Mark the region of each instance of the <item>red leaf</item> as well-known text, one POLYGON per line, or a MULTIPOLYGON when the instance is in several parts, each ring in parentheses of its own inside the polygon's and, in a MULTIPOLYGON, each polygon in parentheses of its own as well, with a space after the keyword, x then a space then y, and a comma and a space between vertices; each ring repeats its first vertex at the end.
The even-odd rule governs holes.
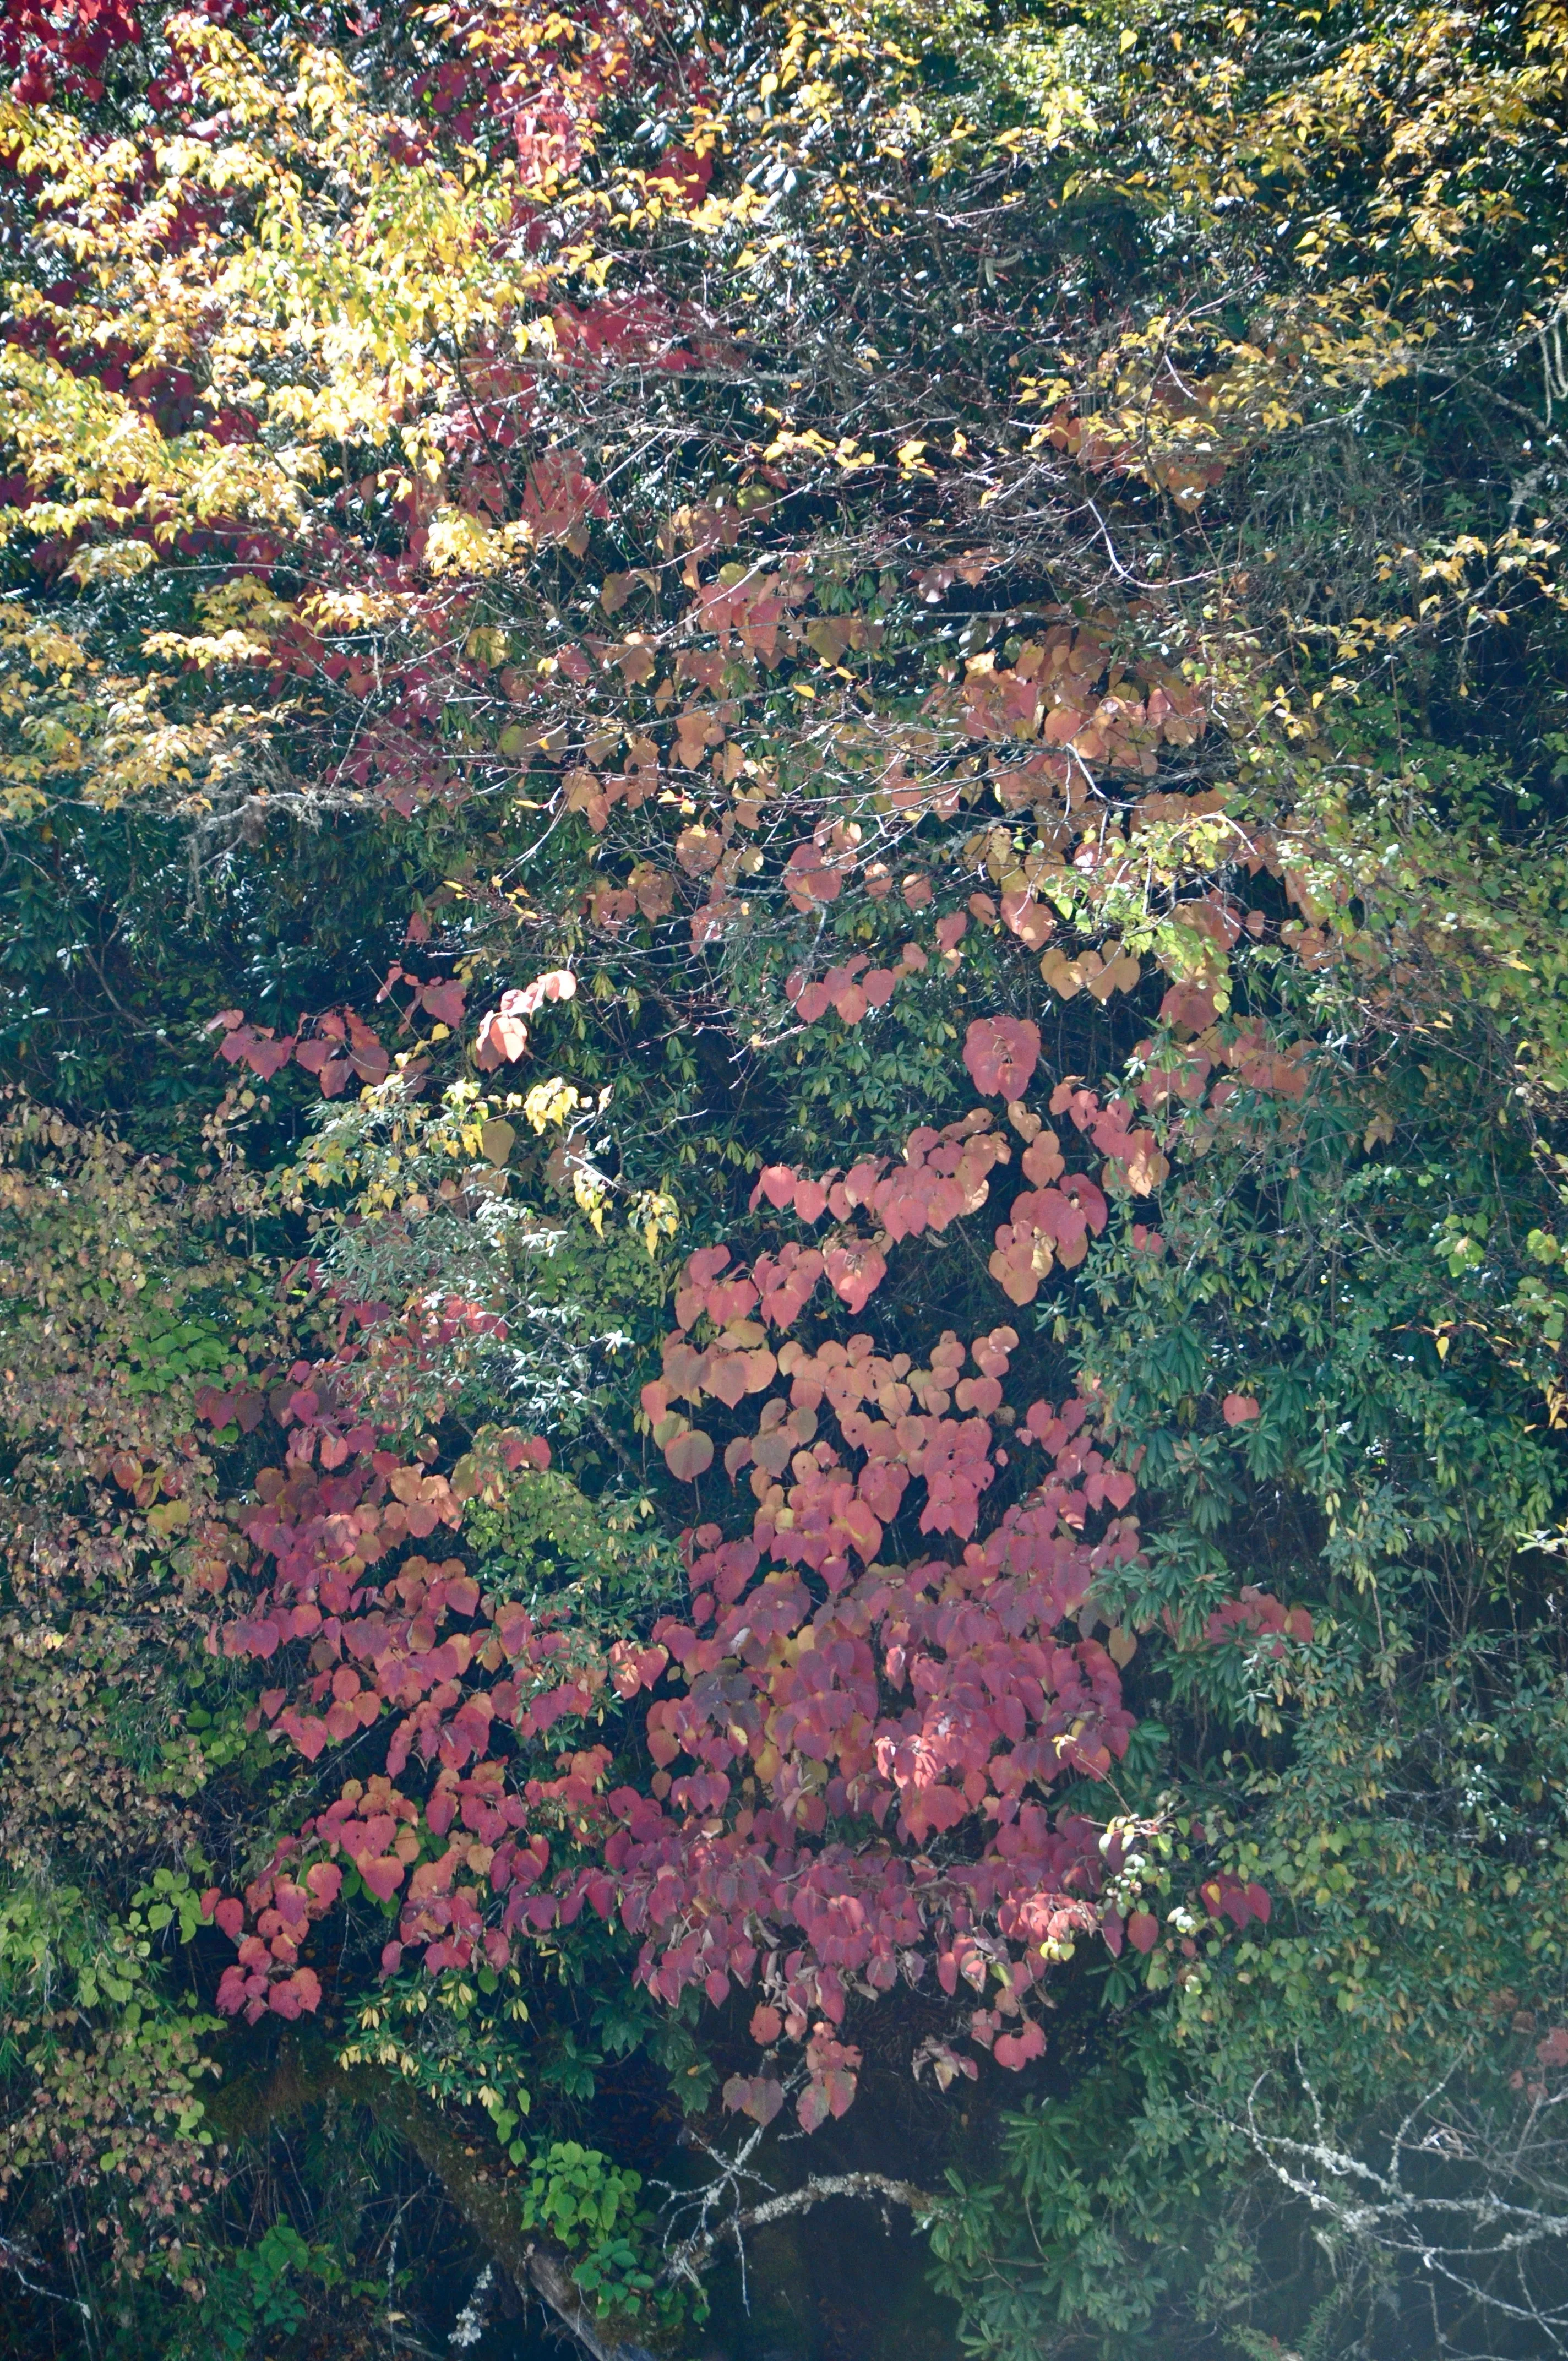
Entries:
POLYGON ((302 2013, 314 2014, 319 2008, 322 1995, 319 1979, 310 1967, 301 1967, 292 1976, 271 1985, 269 1995, 270 2005, 277 2013, 291 2018, 302 2013))
POLYGON ((858 1314, 885 1275, 886 1264, 879 1249, 869 1242, 854 1241, 828 1251, 824 1261, 829 1282, 852 1313, 858 1314))
POLYGON ((476 1047, 476 1061, 482 1071, 492 1071, 504 1061, 515 1061, 524 1056, 529 1039, 528 1028, 520 1016, 507 1009, 506 1001, 515 1001, 519 995, 509 994, 504 995, 501 1008, 488 1013, 481 1021, 476 1047))
POLYGON ((1004 894, 1002 898, 1001 914, 1004 924, 1032 950, 1041 949, 1054 930, 1055 921, 1053 913, 1040 904, 1026 891, 1004 894))
POLYGON ((821 1218, 828 1206, 827 1191, 817 1180, 808 1177, 798 1180, 795 1193, 795 1210, 802 1220, 813 1224, 821 1218))
POLYGON ((267 1994, 267 2004, 272 2012, 288 2020, 296 2020, 302 2013, 302 2004, 296 1979, 291 1975, 270 1983, 267 1994))
POLYGON ((1040 1036, 1037 1027, 1029 1021, 1004 1017, 975 1020, 969 1026, 962 1059, 978 1090, 987 1093, 1000 1093, 1010 1101, 1021 1099, 1040 1056, 1040 1036))
POLYGON ((568 1000, 575 997, 577 989, 575 976, 568 969, 547 972, 535 979, 520 992, 504 994, 501 1005, 503 1011, 508 1011, 510 1003, 515 1003, 517 1012, 525 1016, 532 1016, 544 1002, 568 1000))
POLYGON ((1255 1397, 1232 1392, 1225 1397, 1222 1405, 1222 1414, 1225 1423, 1232 1428, 1260 1417, 1260 1405, 1255 1397))
POLYGON ((828 864, 817 845, 809 841, 797 847, 786 865, 784 881, 787 894, 795 909, 804 912, 836 901, 841 890, 841 878, 828 864))
POLYGON ((459 981, 426 983, 422 989, 419 996, 426 1011, 438 1022, 453 1027, 461 1023, 465 1014, 465 986, 459 981))
POLYGON ((262 1080, 269 1080, 285 1065, 295 1051, 295 1036, 275 1038, 271 1027, 257 1028, 242 1024, 237 1028, 228 1030, 219 1047, 219 1054, 228 1061, 245 1063, 262 1080))
POLYGON ((827 2092, 820 2082, 813 2080, 802 2092, 796 2103, 796 2114, 803 2129, 808 2133, 815 2131, 828 2116, 829 2109, 827 2092))
POLYGON ((784 2094, 782 2085, 774 2079, 765 2076, 747 2078, 735 2075, 724 2084, 721 2094, 727 2109, 746 2114, 763 2126, 774 2118, 782 2107, 784 2094))
POLYGON ((1043 2054, 1046 2045, 1043 2029, 1036 2020, 1030 2019, 1017 2035, 1006 2034, 1000 2036, 994 2043, 992 2054, 998 2063, 1011 2070, 1019 2070, 1035 2058, 1043 2054))
POLYGON ((246 1977, 244 1970, 236 1964, 231 1964, 225 1971, 219 1983, 215 1996, 216 2006, 225 2015, 235 2015, 244 2006, 246 1999, 246 1977))
POLYGON ((1146 1954, 1151 1950, 1158 1936, 1158 1922, 1153 1915, 1146 1911, 1135 1911, 1128 1918, 1126 1924, 1126 1938, 1137 1951, 1146 1954))
POLYGON ((693 1481, 711 1466, 714 1456, 714 1445, 711 1437, 701 1430, 688 1429, 670 1440, 664 1446, 664 1456, 672 1474, 680 1481, 693 1481))

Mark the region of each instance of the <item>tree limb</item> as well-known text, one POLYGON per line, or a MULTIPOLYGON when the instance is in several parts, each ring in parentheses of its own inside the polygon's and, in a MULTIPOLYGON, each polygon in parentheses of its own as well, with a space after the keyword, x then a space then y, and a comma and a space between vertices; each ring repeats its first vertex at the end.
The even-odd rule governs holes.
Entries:
POLYGON ((740 2241, 745 2232, 809 2210, 825 2200, 838 2196, 877 2199, 906 2208, 915 2214, 930 2216, 939 2210, 942 2200, 911 2183, 866 2170, 833 2176, 813 2177, 798 2188, 732 2214, 714 2230, 704 2230, 673 2251, 664 2269, 667 2279, 693 2278, 710 2262, 719 2241, 729 2236, 740 2241))

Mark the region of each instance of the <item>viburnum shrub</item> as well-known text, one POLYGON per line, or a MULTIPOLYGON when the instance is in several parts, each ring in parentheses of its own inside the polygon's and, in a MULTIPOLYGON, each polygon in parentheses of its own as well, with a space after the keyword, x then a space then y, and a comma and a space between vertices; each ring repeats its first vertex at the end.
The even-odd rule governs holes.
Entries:
MULTIPOLYGON (((1013 1326, 964 1342, 946 1329, 920 1367, 859 1331, 806 1346, 797 1333, 824 1279, 854 1316, 888 1272, 881 1246, 856 1246, 847 1224, 859 1205, 882 1223, 882 1246, 978 1209, 1014 1152, 985 1111, 912 1138, 904 1166, 867 1163, 821 1184, 768 1166, 753 1197, 845 1225, 826 1254, 790 1240, 745 1266, 718 1246, 688 1256, 643 1417, 674 1477, 694 1487, 714 1466, 716 1442, 674 1404, 729 1414, 728 1476, 751 1469, 751 1530, 729 1541, 711 1520, 686 1534, 690 1614, 597 1647, 551 1613, 484 1589, 463 1558, 425 1554, 440 1526, 457 1537, 466 1502, 549 1466, 549 1444, 508 1430, 485 1433, 449 1476, 378 1445, 363 1400, 368 1315, 332 1362, 295 1368, 276 1411, 290 1433, 285 1466, 262 1471, 239 1524, 268 1579, 220 1634, 226 1653, 284 1664, 306 1642, 309 1671, 262 1691, 257 1714, 310 1762, 389 1719, 384 1770, 309 1818, 238 1898, 205 1898, 239 1955, 217 1986, 219 2010, 291 2016, 318 2008, 322 1989, 301 1948, 341 1895, 345 1867, 399 1917, 382 1969, 504 1967, 531 1936, 554 1938, 587 1908, 641 1939, 637 1975, 669 2004, 695 1985, 714 2004, 754 1983, 763 1997, 751 2022, 766 2064, 726 2086, 729 2101, 767 2122, 782 2102, 781 2044, 804 2044, 806 2127, 850 2104, 860 2052, 838 2038, 850 1992, 873 1996, 933 1971, 943 1993, 973 1987, 969 2036, 1014 2069, 1045 2047, 1029 1997, 1080 1936, 1141 1937, 1139 1825, 1049 1810, 1058 1781, 1101 1781, 1125 1751, 1130 1725, 1113 1654, 1080 1625, 1098 1575, 1135 1556, 1135 1478, 1099 1433, 1091 1400, 1006 1407, 1013 1326), (620 1745, 572 1744, 553 1777, 529 1776, 532 1741, 562 1742, 618 1699, 620 1745), (885 1564, 887 1529, 905 1516, 936 1554, 885 1564), (977 1539, 984 1497, 1002 1477, 1014 1497, 977 1539), (617 1752, 649 1766, 638 1784, 615 1777, 617 1752)), ((1105 1200, 1082 1176, 1054 1197, 1067 1263, 1105 1200)), ((1267 1916, 1262 1889, 1223 1873, 1208 1894, 1212 1917, 1267 1916)), ((1043 1178, 1039 1121, 1013 1102, 1025 1182, 1043 1178)), ((1026 1185, 998 1238, 1048 1218, 1026 1185)), ((199 1412, 222 1426, 239 1405, 208 1390, 199 1412)), ((992 1056, 984 1020, 970 1028, 971 1064, 992 1056)))

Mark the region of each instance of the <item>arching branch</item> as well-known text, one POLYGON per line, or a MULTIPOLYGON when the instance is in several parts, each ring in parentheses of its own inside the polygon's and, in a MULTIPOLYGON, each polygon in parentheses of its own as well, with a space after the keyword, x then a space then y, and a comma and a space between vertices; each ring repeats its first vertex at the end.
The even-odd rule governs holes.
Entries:
POLYGON ((815 2176, 795 2190, 773 2196, 751 2207, 732 2213, 715 2228, 700 2232, 670 2252, 664 2274, 669 2279, 692 2279, 709 2266, 722 2242, 730 2238, 738 2242, 746 2232, 807 2211, 833 2196, 872 2199, 905 2208, 917 2217, 931 2217, 940 2209, 942 2200, 909 2182, 870 2171, 857 2171, 833 2176, 815 2176))

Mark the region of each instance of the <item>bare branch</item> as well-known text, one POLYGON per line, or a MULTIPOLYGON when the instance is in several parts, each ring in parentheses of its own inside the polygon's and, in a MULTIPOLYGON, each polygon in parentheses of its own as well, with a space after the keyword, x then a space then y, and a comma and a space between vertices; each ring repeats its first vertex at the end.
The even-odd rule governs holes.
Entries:
POLYGON ((907 2209, 918 2219, 928 2219, 940 2211, 944 2200, 911 2183, 873 2172, 859 2171, 833 2176, 814 2176, 795 2190, 773 2196, 748 2209, 733 2213, 715 2230, 705 2230, 673 2251, 666 2266, 666 2279, 692 2279, 709 2264, 721 2239, 733 2237, 739 2246, 746 2232, 810 2210, 828 2198, 846 2197, 878 2200, 907 2209))

